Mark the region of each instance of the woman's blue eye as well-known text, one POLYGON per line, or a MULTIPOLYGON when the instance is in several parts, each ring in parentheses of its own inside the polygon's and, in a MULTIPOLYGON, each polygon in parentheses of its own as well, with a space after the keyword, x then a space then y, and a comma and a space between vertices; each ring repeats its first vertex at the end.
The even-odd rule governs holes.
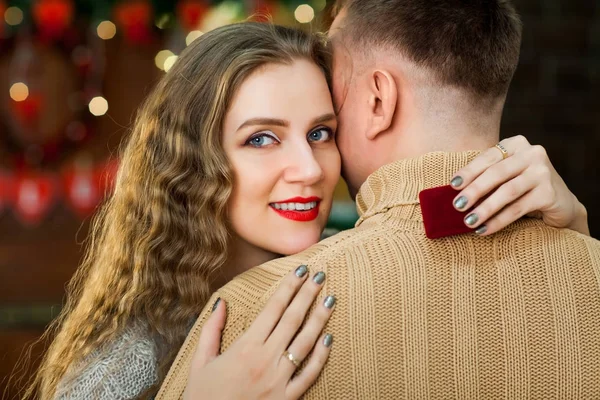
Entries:
POLYGON ((258 148, 270 145, 276 143, 275 139, 268 135, 264 134, 261 135, 252 137, 248 140, 247 144, 258 148))
POLYGON ((321 128, 309 133, 308 137, 309 141, 315 142, 320 141, 327 141, 331 139, 332 135, 332 133, 330 129, 325 128, 321 128))

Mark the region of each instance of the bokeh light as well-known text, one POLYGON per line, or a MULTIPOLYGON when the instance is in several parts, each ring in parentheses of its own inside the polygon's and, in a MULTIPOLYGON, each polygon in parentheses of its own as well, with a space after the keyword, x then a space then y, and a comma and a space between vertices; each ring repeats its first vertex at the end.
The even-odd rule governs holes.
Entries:
POLYGON ((17 82, 12 85, 10 89, 10 96, 13 100, 18 102, 26 100, 29 95, 29 91, 28 87, 25 83, 21 82, 17 82))
POLYGON ((92 99, 89 104, 89 109, 91 113, 95 116, 101 116, 105 114, 108 110, 108 103, 106 99, 101 96, 97 96, 92 99))
POLYGON ((162 70, 165 70, 165 61, 170 57, 174 55, 174 53, 169 50, 160 50, 155 57, 155 63, 156 67, 162 70))
POLYGON ((97 28, 97 34, 101 39, 108 40, 113 38, 116 34, 116 26, 113 22, 107 20, 105 21, 100 22, 97 28))
POLYGON ((22 22, 24 17, 21 9, 13 6, 6 9, 5 14, 4 12, 4 17, 7 24, 13 26, 18 25, 22 22))
POLYGON ((167 73, 170 70, 175 63, 177 61, 178 57, 177 55, 172 55, 167 58, 164 63, 164 69, 167 73))
POLYGON ((297 21, 301 23, 307 23, 311 22, 314 18, 315 16, 315 12, 313 8, 309 5, 307 4, 302 4, 295 9, 294 15, 297 21))
POLYGON ((186 37, 186 45, 189 46, 193 41, 201 36, 204 33, 198 30, 195 30, 190 32, 189 33, 186 37))

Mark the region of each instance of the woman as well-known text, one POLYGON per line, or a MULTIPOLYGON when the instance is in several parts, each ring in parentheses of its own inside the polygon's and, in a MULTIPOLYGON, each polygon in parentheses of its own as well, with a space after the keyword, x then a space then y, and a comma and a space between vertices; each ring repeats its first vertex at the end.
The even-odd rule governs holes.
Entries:
MULTIPOLYGON (((334 140, 336 121, 329 91, 329 64, 327 50, 318 38, 292 29, 263 24, 247 23, 222 27, 203 36, 186 49, 170 72, 161 80, 140 111, 123 156, 115 191, 96 219, 87 255, 71 283, 67 305, 54 327, 59 329, 27 397, 43 398, 145 398, 154 396, 197 315, 205 305, 210 293, 248 268, 274 258, 302 251, 318 241, 331 208, 334 187, 339 178, 340 160, 334 140), (275 100, 288 102, 290 115, 255 119, 246 116, 268 111, 273 99, 261 94, 281 87, 281 97, 275 100)), ((224 305, 217 304, 212 334, 205 336, 197 363, 217 371, 228 371, 229 385, 248 385, 257 397, 270 390, 274 398, 298 398, 318 376, 331 344, 330 336, 318 336, 333 309, 334 298, 329 297, 298 334, 299 324, 278 324, 287 317, 301 322, 326 277, 301 266, 292 273, 237 345, 218 358, 218 335, 214 335, 225 316, 224 305), (253 381, 252 367, 262 355, 247 343, 290 342, 294 338, 315 344, 314 359, 296 379, 289 360, 273 366, 274 386, 253 381)), ((562 208, 573 209, 573 200, 568 197, 562 208)))

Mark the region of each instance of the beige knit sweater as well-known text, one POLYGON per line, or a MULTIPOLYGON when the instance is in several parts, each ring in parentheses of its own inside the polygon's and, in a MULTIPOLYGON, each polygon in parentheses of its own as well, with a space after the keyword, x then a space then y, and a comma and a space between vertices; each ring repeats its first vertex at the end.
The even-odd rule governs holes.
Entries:
MULTIPOLYGON (((496 235, 485 237, 469 234, 429 241, 425 235, 417 195, 422 189, 448 184, 453 173, 470 161, 476 153, 431 153, 420 158, 397 162, 383 167, 371 176, 361 189, 357 201, 361 217, 355 229, 334 236, 295 256, 273 261, 239 276, 215 294, 209 304, 219 296, 227 301, 228 318, 223 337, 223 352, 248 328, 286 273, 304 262, 314 272, 322 270, 328 274, 322 295, 335 294, 338 299, 335 311, 326 329, 335 339, 327 365, 317 382, 304 396, 308 399, 600 399, 600 242, 572 231, 549 228, 538 220, 522 219, 496 235)), ((197 344, 202 324, 210 313, 208 307, 192 329, 159 393, 158 399, 180 399, 186 385, 191 357, 197 344)))

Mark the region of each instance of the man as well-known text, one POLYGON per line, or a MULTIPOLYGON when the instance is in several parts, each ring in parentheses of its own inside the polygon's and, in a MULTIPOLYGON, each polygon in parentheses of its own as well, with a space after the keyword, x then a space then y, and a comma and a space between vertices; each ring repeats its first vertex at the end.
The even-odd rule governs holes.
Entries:
MULTIPOLYGON (((327 272, 325 294, 335 293, 340 300, 327 329, 337 340, 323 373, 305 397, 311 399, 423 399, 474 398, 591 399, 600 397, 600 243, 575 232, 550 228, 540 220, 524 219, 491 236, 492 227, 509 213, 524 214, 522 203, 517 202, 501 211, 488 202, 487 208, 477 208, 464 219, 478 232, 434 240, 426 238, 419 198, 421 190, 450 184, 459 188, 474 178, 472 167, 462 169, 456 177, 453 172, 469 163, 484 148, 480 163, 495 163, 507 156, 518 157, 513 150, 493 146, 498 142, 501 116, 508 87, 518 61, 521 28, 518 16, 507 1, 349 0, 341 2, 330 32, 334 53, 334 101, 339 115, 338 142, 343 161, 343 174, 356 200, 361 217, 355 229, 330 238, 302 254, 268 263, 236 278, 216 294, 227 301, 229 315, 223 338, 224 350, 250 324, 283 277, 300 259, 327 272), (477 221, 495 215, 484 227, 477 221)), ((169 375, 161 394, 176 399, 174 381, 186 379, 195 339, 210 310, 204 311, 169 375)), ((467 190, 455 202, 456 207, 465 211, 477 200, 467 190)))

